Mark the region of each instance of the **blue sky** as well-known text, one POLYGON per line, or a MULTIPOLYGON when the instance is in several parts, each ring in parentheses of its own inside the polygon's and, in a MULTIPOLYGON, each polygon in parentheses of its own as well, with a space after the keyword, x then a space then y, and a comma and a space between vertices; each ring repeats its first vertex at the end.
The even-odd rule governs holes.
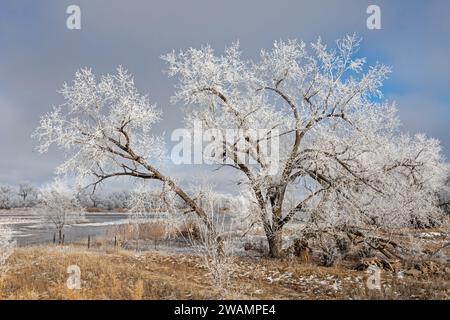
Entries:
MULTIPOLYGON (((15 184, 25 180, 38 184, 52 178, 54 167, 62 161, 61 155, 54 151, 46 155, 39 155, 33 150, 36 143, 30 137, 41 115, 50 110, 51 106, 61 103, 61 98, 57 92, 65 81, 70 82, 77 68, 89 66, 98 74, 113 72, 118 65, 122 65, 135 75, 135 81, 141 92, 149 93, 151 97, 164 111, 164 120, 158 130, 169 132, 180 125, 179 108, 169 104, 174 82, 163 74, 164 65, 159 56, 166 52, 209 43, 219 52, 233 41, 239 40, 245 56, 251 58, 257 56, 261 48, 269 48, 275 39, 298 38, 309 42, 320 36, 331 46, 338 37, 355 32, 364 38, 360 54, 373 63, 377 61, 393 66, 393 74, 385 84, 384 91, 386 98, 397 102, 404 131, 423 132, 441 140, 445 156, 450 160, 450 61, 450 0, 413 1, 409 0, 383 1, 350 0, 294 1, 234 0, 224 1, 202 0, 138 1, 98 0, 94 1, 30 0, 16 0, 0 2, 0 133, 2 140, 0 163, 0 184, 15 184), (66 29, 66 7, 72 4, 80 5, 82 15, 82 30, 71 30, 66 29), (381 8, 382 30, 367 30, 366 25, 366 9, 369 4, 378 4, 381 8)), ((170 168, 182 174, 185 170, 170 168)))

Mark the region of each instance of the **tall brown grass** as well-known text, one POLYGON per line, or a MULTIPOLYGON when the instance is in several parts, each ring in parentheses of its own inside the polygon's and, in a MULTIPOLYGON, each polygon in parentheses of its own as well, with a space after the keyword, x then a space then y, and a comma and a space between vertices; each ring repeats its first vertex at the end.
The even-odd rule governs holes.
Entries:
POLYGON ((402 279, 397 278, 395 274, 382 272, 382 291, 368 290, 365 284, 368 274, 364 272, 341 267, 319 267, 310 263, 304 263, 294 260, 254 259, 236 257, 235 269, 231 278, 229 294, 225 296, 209 281, 207 271, 202 265, 201 257, 177 254, 149 252, 143 254, 122 250, 108 253, 98 249, 88 250, 84 247, 42 246, 16 249, 9 260, 9 269, 0 282, 0 299, 209 299, 213 298, 238 299, 418 299, 450 299, 449 275, 423 275, 416 277, 407 276, 402 279), (81 290, 68 289, 66 283, 69 276, 66 268, 71 265, 78 265, 81 271, 81 290), (335 283, 339 284, 337 289, 332 288, 335 283))

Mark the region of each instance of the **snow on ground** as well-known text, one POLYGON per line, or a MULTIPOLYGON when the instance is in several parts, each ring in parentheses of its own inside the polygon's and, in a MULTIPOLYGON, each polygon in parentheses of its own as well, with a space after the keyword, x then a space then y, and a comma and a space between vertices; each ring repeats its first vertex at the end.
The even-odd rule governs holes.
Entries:
POLYGON ((446 237, 447 235, 445 233, 441 232, 423 232, 418 235, 421 238, 435 238, 446 237))

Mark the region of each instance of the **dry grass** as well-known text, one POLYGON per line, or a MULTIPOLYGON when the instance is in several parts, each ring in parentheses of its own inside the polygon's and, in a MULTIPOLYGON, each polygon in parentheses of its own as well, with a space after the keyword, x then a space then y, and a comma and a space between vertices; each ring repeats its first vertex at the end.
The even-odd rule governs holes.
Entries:
POLYGON ((88 213, 101 213, 106 212, 106 210, 102 208, 94 207, 90 207, 85 209, 85 211, 88 213))
MULTIPOLYGON (((31 247, 17 249, 10 259, 10 267, 0 285, 0 299, 204 299, 217 298, 221 295, 210 283, 207 273, 200 265, 199 257, 151 252, 139 254, 127 251, 112 251, 106 252, 76 247, 31 247), (81 268, 82 289, 78 290, 67 289, 67 266, 76 264, 81 268)), ((365 284, 368 273, 350 270, 342 267, 325 268, 299 262, 295 260, 279 260, 242 258, 236 260, 235 271, 227 298, 246 299, 401 299, 428 299, 433 298, 450 299, 449 275, 427 275, 398 279, 395 275, 386 272, 382 274, 383 290, 368 290, 365 284)))
POLYGON ((167 238, 170 235, 167 229, 167 226, 163 223, 159 221, 143 223, 137 225, 133 224, 126 224, 116 225, 109 228, 105 236, 110 238, 116 236, 123 240, 134 240, 137 238, 141 240, 158 240, 167 238))
POLYGON ((172 257, 159 254, 152 254, 140 255, 130 252, 123 251, 112 253, 107 253, 96 251, 86 251, 80 248, 72 247, 35 247, 17 249, 10 259, 10 268, 2 282, 0 290, 0 298, 5 299, 163 299, 202 298, 206 294, 202 279, 192 272, 193 265, 180 257, 172 257), (65 284, 69 276, 66 272, 69 265, 78 265, 81 271, 82 286, 81 290, 69 290, 65 284))

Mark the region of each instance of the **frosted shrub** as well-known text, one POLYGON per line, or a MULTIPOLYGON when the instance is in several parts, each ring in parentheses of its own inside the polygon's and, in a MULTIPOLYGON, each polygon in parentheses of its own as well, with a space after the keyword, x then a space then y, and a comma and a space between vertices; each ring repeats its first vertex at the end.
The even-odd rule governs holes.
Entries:
POLYGON ((12 230, 9 228, 2 225, 0 225, 0 278, 5 271, 6 271, 7 267, 7 261, 13 250, 14 244, 12 240, 12 230))

